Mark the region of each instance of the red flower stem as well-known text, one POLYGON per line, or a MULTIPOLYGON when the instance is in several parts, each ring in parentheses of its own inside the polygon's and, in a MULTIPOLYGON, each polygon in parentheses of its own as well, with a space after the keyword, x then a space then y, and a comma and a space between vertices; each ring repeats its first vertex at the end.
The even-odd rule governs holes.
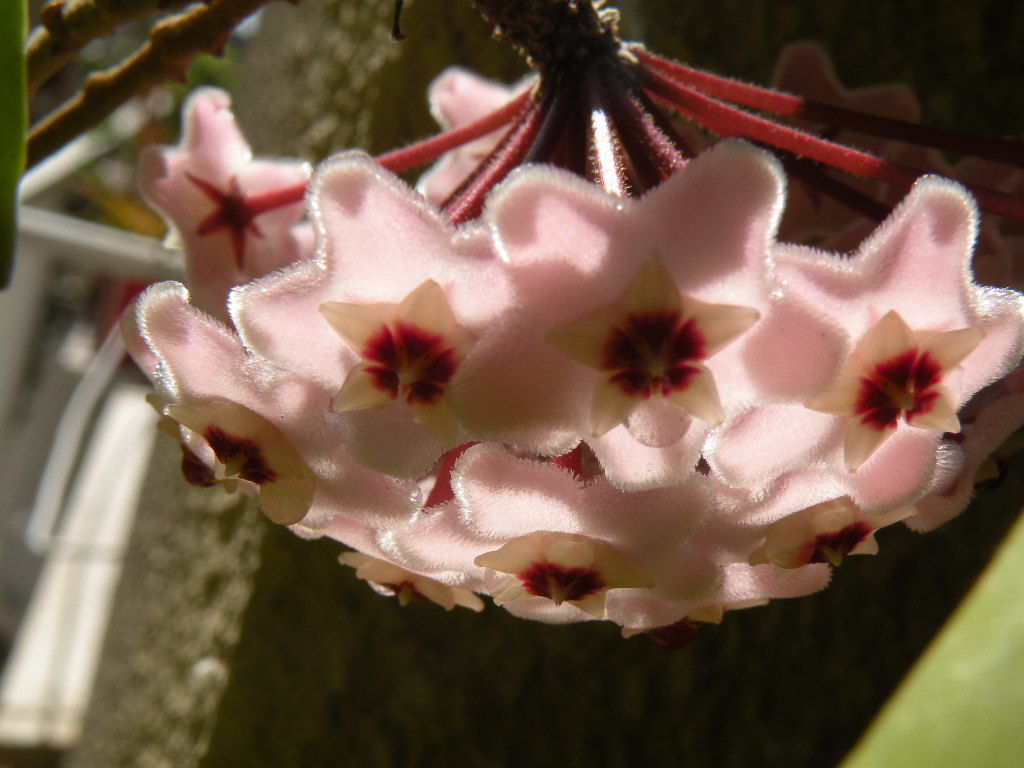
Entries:
MULTIPOLYGON (((723 103, 652 70, 642 70, 643 87, 656 99, 667 106, 689 117, 720 136, 743 136, 860 176, 878 180, 908 188, 925 172, 877 157, 750 114, 730 105, 723 103)), ((965 185, 976 198, 980 208, 990 213, 1024 221, 1024 199, 998 191, 972 185, 965 185)))
POLYGON ((534 98, 533 88, 526 90, 498 109, 462 127, 441 133, 436 136, 378 156, 376 162, 391 171, 397 173, 433 161, 446 152, 493 132, 508 124, 525 111, 534 98))
POLYGON ((548 154, 546 162, 566 170, 582 178, 588 177, 589 148, 588 130, 589 114, 582 103, 576 102, 571 105, 564 118, 561 135, 555 146, 548 154))
POLYGON ((958 154, 980 157, 1014 165, 1024 165, 1024 143, 1011 140, 971 136, 847 109, 736 81, 663 59, 641 49, 630 49, 644 64, 659 71, 677 81, 715 98, 782 116, 792 117, 867 134, 934 148, 958 154))
POLYGON ((510 145, 514 143, 522 127, 534 112, 538 103, 534 101, 528 110, 518 116, 513 123, 489 152, 476 162, 473 168, 441 205, 441 210, 447 210, 456 204, 477 178, 483 174, 510 145))
POLYGON ((588 161, 588 176, 607 193, 621 197, 625 195, 629 186, 625 167, 623 147, 619 133, 606 105, 607 95, 603 84, 599 82, 596 73, 590 70, 585 78, 585 89, 588 123, 587 129, 588 161))
POLYGON ((308 182, 302 182, 294 185, 264 192, 246 195, 243 201, 246 211, 253 217, 282 206, 298 203, 303 201, 308 182))
POLYGON ((645 105, 638 95, 613 83, 608 89, 611 99, 610 107, 613 120, 618 127, 626 152, 633 167, 636 187, 633 191, 638 194, 652 188, 685 165, 688 148, 679 149, 682 143, 664 118, 660 125, 656 116, 664 117, 662 113, 651 105, 645 105))
POLYGON ((787 174, 811 188, 831 198, 851 210, 873 221, 881 222, 891 210, 882 203, 861 192, 826 172, 820 165, 804 158, 797 157, 780 150, 779 155, 787 174))
POLYGON ((566 126, 573 124, 577 107, 579 103, 578 97, 581 84, 577 81, 569 83, 561 82, 549 84, 546 106, 536 135, 521 162, 522 164, 534 162, 549 162, 566 132, 566 126))
POLYGON ((476 175, 471 177, 449 200, 443 208, 453 224, 458 224, 479 216, 487 193, 521 162, 534 142, 549 101, 542 102, 531 101, 531 107, 512 128, 505 140, 484 162, 476 175))

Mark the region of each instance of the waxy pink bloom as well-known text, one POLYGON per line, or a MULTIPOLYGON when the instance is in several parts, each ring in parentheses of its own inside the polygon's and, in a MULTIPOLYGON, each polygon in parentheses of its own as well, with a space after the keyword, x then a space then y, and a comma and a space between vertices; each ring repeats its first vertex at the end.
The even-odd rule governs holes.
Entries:
POLYGON ((539 532, 509 541, 498 550, 480 555, 474 560, 476 564, 502 574, 509 574, 512 578, 491 577, 491 593, 496 603, 500 604, 533 597, 551 601, 556 607, 566 603, 596 618, 604 618, 605 592, 615 588, 652 588, 654 581, 635 569, 613 548, 602 542, 578 535, 539 532))
POLYGON ((356 576, 370 583, 375 590, 386 596, 395 596, 403 606, 415 600, 428 600, 441 606, 447 610, 451 610, 457 605, 479 612, 483 609, 484 605, 481 599, 469 590, 445 585, 428 577, 408 571, 384 560, 372 557, 359 552, 346 552, 339 556, 339 561, 356 569, 356 576))
MULTIPOLYGON (((767 258, 784 196, 780 170, 768 155, 737 142, 724 142, 702 155, 639 200, 619 199, 565 174, 527 168, 512 177, 491 197, 483 218, 491 223, 498 251, 506 256, 516 310, 499 317, 465 363, 465 378, 451 385, 452 408, 476 437, 513 443, 537 455, 554 456, 572 449, 581 437, 596 455, 606 475, 622 488, 639 489, 677 482, 691 473, 712 424, 758 400, 805 399, 824 390, 835 374, 822 363, 839 364, 844 341, 837 327, 822 323, 802 304, 773 298, 767 258), (613 318, 629 323, 629 303, 653 301, 670 315, 689 305, 705 315, 707 342, 692 352, 690 388, 679 387, 674 403, 664 396, 628 395, 611 377, 624 371, 603 354, 613 318), (707 383, 728 379, 729 387, 718 392, 707 383), (674 287, 660 284, 659 272, 670 276, 674 287), (804 344, 799 348, 790 343, 796 334, 804 344)), ((671 338, 677 326, 669 324, 655 341, 672 358, 671 338)))
POLYGON ((625 422, 646 401, 659 398, 713 425, 721 423, 724 414, 712 374, 702 362, 748 329, 760 317, 756 309, 729 305, 709 304, 680 295, 673 279, 655 256, 644 262, 619 301, 584 318, 558 327, 548 335, 547 342, 587 365, 604 372, 595 389, 591 412, 592 435, 599 438, 612 428, 625 422))
POLYGON ((888 438, 895 433, 901 422, 909 426, 944 433, 959 433, 960 426, 956 416, 958 396, 943 382, 985 337, 981 326, 948 331, 912 331, 895 310, 891 310, 858 342, 832 391, 806 404, 813 409, 848 417, 845 439, 845 460, 847 469, 854 472, 888 438))
POLYGON ((230 301, 232 318, 245 344, 257 353, 319 383, 331 392, 331 401, 347 427, 342 443, 367 468, 410 480, 420 476, 463 437, 461 428, 449 411, 449 395, 463 374, 463 360, 509 305, 506 274, 483 227, 455 228, 408 186, 359 153, 347 153, 323 164, 311 183, 311 218, 318 235, 315 257, 235 290, 230 301))
POLYGON ((158 387, 162 413, 185 428, 180 434, 187 478, 201 485, 227 480, 229 488, 237 484, 258 489, 268 517, 285 524, 300 523, 311 531, 344 518, 353 522, 345 530, 354 547, 373 541, 366 526, 378 524, 383 519, 405 517, 422 502, 417 485, 368 472, 337 448, 345 426, 328 411, 331 394, 313 382, 295 376, 244 349, 233 329, 191 307, 186 289, 172 282, 154 285, 138 299, 134 311, 139 336, 129 335, 129 350, 158 387), (148 352, 139 355, 143 344, 148 352))
POLYGON ((903 479, 915 478, 923 491, 936 471, 935 453, 942 433, 958 431, 955 414, 977 390, 1007 374, 1021 357, 1021 296, 1011 291, 979 287, 970 277, 971 250, 977 226, 977 215, 972 200, 954 183, 931 177, 922 179, 892 215, 849 259, 841 259, 806 248, 782 245, 775 251, 776 273, 783 291, 800 295, 846 329, 854 345, 830 392, 806 404, 837 414, 844 436, 844 469, 881 477, 892 475, 889 467, 898 455, 903 479))
POLYGON ((858 508, 849 497, 844 496, 797 511, 769 526, 766 532, 765 543, 751 554, 749 561, 752 565, 771 562, 785 568, 797 568, 812 563, 828 563, 838 567, 847 554, 875 554, 879 549, 873 535, 874 531, 915 514, 914 508, 898 507, 883 515, 868 515, 858 508))
POLYGON ((302 215, 302 191, 311 173, 308 165, 299 161, 254 159, 250 148, 236 125, 227 94, 219 89, 203 88, 192 94, 184 108, 184 136, 177 147, 148 147, 140 157, 139 182, 143 195, 164 217, 169 227, 168 245, 184 250, 187 277, 199 307, 225 319, 228 290, 308 255, 313 240, 307 228, 295 225, 302 215), (299 189, 283 206, 278 199, 281 189, 290 190, 299 189))
POLYGON ((278 429, 256 413, 236 403, 215 400, 196 404, 170 404, 163 412, 207 445, 213 456, 213 469, 206 480, 202 474, 205 466, 186 441, 182 441, 186 465, 193 469, 189 481, 200 486, 220 482, 230 492, 241 480, 257 486, 264 510, 272 521, 285 525, 297 523, 305 517, 312 503, 316 482, 312 471, 306 466, 298 452, 278 429))
MULTIPOLYGON (((218 238, 229 262, 188 272, 200 303, 220 320, 195 310, 183 285, 151 287, 125 322, 127 345, 158 389, 163 427, 182 443, 187 477, 257 491, 269 516, 303 536, 332 538, 353 549, 339 558, 383 594, 480 610, 482 594, 517 616, 555 623, 604 620, 676 647, 730 611, 822 590, 845 555, 875 552, 875 532, 899 521, 924 530, 962 511, 986 458, 1024 418, 1024 388, 1013 371, 1024 349, 1024 299, 1012 290, 980 287, 969 267, 979 219, 974 199, 961 185, 903 167, 749 114, 734 103, 800 121, 912 137, 917 127, 851 113, 891 92, 845 92, 819 56, 813 102, 719 78, 616 42, 613 15, 583 5, 602 29, 572 66, 552 61, 516 91, 450 71, 432 85, 433 105, 449 132, 376 159, 346 151, 321 163, 307 185, 290 165, 276 177, 252 163, 219 95, 194 97, 183 147, 158 154, 166 178, 149 172, 150 197, 164 204, 196 255, 218 238), (813 191, 846 203, 875 192, 875 182, 913 187, 892 213, 843 254, 778 241, 789 170, 813 191), (775 153, 729 137, 695 156, 654 101, 724 137, 743 135, 775 147, 775 153), (315 242, 309 259, 289 246, 303 195, 315 242), (823 176, 803 157, 873 179, 861 188, 823 176), (417 192, 393 174, 440 158, 417 192), (269 269, 251 268, 250 252, 278 237, 269 269)), ((975 187, 981 208, 1019 216, 1019 200, 975 187)), ((997 142, 981 146, 989 156, 1013 150, 997 142)), ((949 147, 949 135, 927 135, 930 144, 949 147)))
POLYGON ((338 412, 354 411, 372 407, 383 407, 394 401, 403 401, 408 405, 417 421, 425 425, 446 448, 454 447, 459 427, 445 400, 445 389, 474 341, 473 337, 458 325, 440 286, 432 280, 427 280, 406 297, 399 305, 365 305, 326 301, 319 309, 332 327, 363 359, 348 374, 332 402, 332 409, 338 412))

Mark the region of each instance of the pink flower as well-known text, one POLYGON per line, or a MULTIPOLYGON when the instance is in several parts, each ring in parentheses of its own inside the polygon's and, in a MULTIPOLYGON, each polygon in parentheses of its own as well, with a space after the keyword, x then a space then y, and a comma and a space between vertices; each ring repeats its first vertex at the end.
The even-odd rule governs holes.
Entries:
POLYGON ((230 288, 280 268, 308 254, 313 242, 307 227, 294 226, 302 214, 302 196, 310 171, 308 164, 290 160, 253 160, 251 150, 235 123, 227 93, 207 87, 192 94, 184 108, 184 135, 178 147, 148 147, 142 154, 139 167, 140 187, 147 200, 164 216, 170 229, 169 245, 184 249, 187 275, 199 306, 219 317, 226 318, 226 298, 230 288))
POLYGON ((347 429, 342 440, 354 458, 371 470, 409 479, 423 476, 446 449, 465 441, 458 423, 449 412, 449 394, 464 374, 464 360, 474 348, 473 340, 483 338, 510 302, 504 266, 496 259, 486 231, 476 225, 455 229, 410 188, 359 153, 340 154, 320 167, 310 186, 311 216, 317 232, 316 257, 237 289, 230 299, 232 318, 245 344, 256 353, 326 388, 347 429))
POLYGON ((442 606, 446 610, 451 610, 457 605, 479 612, 485 607, 481 599, 469 590, 445 585, 428 577, 408 571, 384 560, 372 557, 359 552, 346 552, 339 556, 339 561, 356 569, 356 576, 370 583, 375 590, 384 595, 395 595, 403 607, 414 600, 428 600, 442 606))
MULTIPOLYGON (((322 162, 309 184, 292 163, 271 170, 251 161, 220 94, 205 92, 191 101, 183 146, 150 156, 149 195, 163 204, 197 260, 189 275, 198 299, 231 326, 195 310, 183 285, 161 284, 144 295, 124 327, 132 354, 158 387, 162 427, 182 444, 188 478, 257 492, 269 517, 304 536, 330 537, 356 550, 339 558, 383 594, 480 610, 484 594, 515 615, 556 623, 603 619, 676 646, 727 612, 822 590, 845 555, 875 552, 875 532, 900 520, 925 529, 961 511, 987 454, 1024 419, 1019 373, 997 384, 1018 364, 1024 344, 1024 298, 1011 290, 980 287, 969 272, 978 219, 973 199, 957 183, 926 177, 850 255, 777 242, 790 168, 813 188, 849 202, 861 193, 808 167, 805 157, 891 184, 910 186, 914 171, 753 116, 733 103, 809 122, 828 119, 872 132, 893 124, 827 106, 854 103, 864 108, 906 91, 846 92, 815 50, 793 49, 789 61, 811 56, 809 91, 826 105, 733 82, 618 45, 611 14, 593 12, 597 30, 573 66, 546 62, 539 83, 518 93, 451 71, 432 86, 434 107, 451 131, 373 160, 355 151, 322 162), (725 139, 694 158, 670 122, 653 111, 654 100, 724 136, 747 135, 777 147, 778 157, 739 139, 725 139), (314 241, 312 258, 297 258, 294 241, 298 194, 304 192, 314 241), (420 183, 429 200, 392 174, 443 157, 420 183), (273 242, 275 257, 259 262, 260 248, 273 242)), ((985 209, 1020 214, 1018 202, 979 189, 985 209)))
MULTIPOLYGON (((154 285, 139 299, 134 310, 145 353, 136 358, 159 388, 165 414, 188 430, 181 435, 189 477, 202 483, 237 479, 257 487, 269 518, 284 524, 300 523, 311 531, 329 522, 340 513, 363 526, 378 524, 382 519, 405 516, 420 504, 419 487, 361 469, 340 447, 343 425, 329 413, 330 392, 246 351, 232 329, 190 307, 186 290, 173 282, 154 285)), ((373 538, 359 534, 353 546, 373 538)))
MULTIPOLYGON (((776 271, 781 290, 811 303, 826 318, 844 327, 854 345, 827 395, 807 401, 811 406, 842 414, 829 420, 807 420, 818 436, 807 435, 802 444, 824 444, 830 440, 825 432, 838 426, 846 436, 845 459, 835 461, 848 471, 855 469, 866 496, 857 498, 860 504, 896 488, 906 489, 905 500, 926 490, 937 468, 936 451, 943 431, 956 431, 955 412, 980 388, 1006 374, 1020 358, 1022 339, 1022 298, 1011 291, 983 288, 972 282, 969 267, 977 215, 972 201, 957 184, 933 177, 921 180, 888 220, 848 259, 795 246, 781 246, 775 251, 776 271)), ((804 461, 794 456, 793 467, 804 461)))
POLYGON ((549 600, 557 607, 566 602, 596 618, 603 618, 606 591, 617 588, 651 588, 655 584, 649 577, 633 568, 615 549, 602 542, 578 535, 538 532, 509 541, 498 550, 480 555, 474 560, 476 564, 502 574, 509 574, 512 578, 492 577, 488 580, 494 585, 491 590, 496 603, 501 604, 533 597, 549 600))
POLYGON ((764 544, 750 555, 749 561, 752 565, 771 562, 788 569, 801 567, 810 563, 828 563, 838 567, 847 554, 876 554, 878 547, 873 535, 874 531, 915 514, 914 508, 899 507, 883 515, 867 515, 855 505, 849 497, 844 496, 796 511, 768 527, 764 544))
MULTIPOLYGON (((637 493, 622 492, 602 478, 584 483, 571 472, 551 463, 516 457, 499 444, 473 446, 455 464, 452 486, 455 496, 450 504, 423 511, 403 526, 392 528, 383 541, 389 557, 418 572, 447 574, 445 583, 456 583, 454 574, 463 574, 462 584, 490 592, 511 612, 558 623, 580 621, 600 615, 605 600, 615 595, 642 593, 670 605, 688 605, 714 592, 721 582, 720 567, 697 548, 691 539, 713 512, 703 481, 698 475, 673 487, 637 493), (516 587, 531 573, 537 580, 530 589, 516 587), (555 585, 545 596, 542 587, 549 575, 555 585), (573 573, 581 578, 574 588, 573 573), (566 578, 558 589, 560 574, 566 578)), ((622 614, 637 623, 642 620, 625 607, 622 614)))
POLYGON ((805 306, 771 296, 768 255, 782 200, 781 175, 768 156, 741 143, 723 141, 638 201, 613 197, 566 174, 538 169, 517 173, 490 199, 483 216, 492 226, 498 251, 506 256, 515 309, 498 316, 465 363, 464 378, 451 382, 451 406, 476 437, 513 443, 534 454, 550 456, 570 451, 582 436, 595 453, 605 474, 620 488, 638 489, 677 482, 691 472, 711 425, 755 400, 780 400, 820 392, 834 376, 821 361, 838 362, 843 341, 835 326, 823 325, 805 306), (687 387, 657 384, 658 396, 639 384, 636 373, 679 363, 688 371, 687 387), (633 322, 652 308, 664 322, 656 343, 662 351, 642 352, 626 339, 644 335, 633 322), (701 339, 689 352, 671 348, 690 319, 690 341, 701 339), (612 359, 634 354, 662 357, 624 366, 612 359), (632 377, 636 385, 632 394, 624 389, 632 377))

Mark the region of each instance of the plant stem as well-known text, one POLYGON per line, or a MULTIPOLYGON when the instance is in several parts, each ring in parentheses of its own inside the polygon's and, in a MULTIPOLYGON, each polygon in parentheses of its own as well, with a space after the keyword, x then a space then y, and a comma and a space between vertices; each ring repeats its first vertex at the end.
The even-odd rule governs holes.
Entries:
POLYGON ((56 0, 52 0, 41 9, 41 24, 33 30, 26 43, 25 50, 28 88, 30 96, 48 79, 66 66, 85 45, 96 39, 107 35, 123 24, 162 11, 178 10, 195 0, 56 0))
POLYGON ((149 41, 132 56, 113 68, 90 76, 77 96, 40 122, 30 133, 28 142, 27 167, 31 167, 63 146, 72 139, 98 124, 122 104, 160 84, 172 80, 183 81, 188 68, 201 53, 221 50, 237 23, 271 0, 214 0, 208 5, 204 5, 165 20, 152 29, 149 41))

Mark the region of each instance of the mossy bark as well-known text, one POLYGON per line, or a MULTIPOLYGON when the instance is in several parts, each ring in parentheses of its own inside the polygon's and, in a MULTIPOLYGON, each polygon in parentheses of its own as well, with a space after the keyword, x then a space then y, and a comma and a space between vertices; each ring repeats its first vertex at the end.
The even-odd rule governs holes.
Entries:
MULTIPOLYGON (((898 527, 882 532, 878 556, 848 559, 822 594, 729 615, 722 626, 703 629, 689 649, 669 654, 642 638, 622 640, 612 625, 547 626, 517 620, 491 605, 482 615, 417 603, 404 609, 372 592, 336 563, 336 543, 303 541, 241 510, 237 531, 219 545, 203 531, 215 524, 202 512, 168 511, 139 530, 86 739, 69 766, 163 765, 214 768, 459 765, 474 766, 694 765, 699 766, 830 766, 839 761, 968 588, 1020 507, 1024 489, 1019 461, 999 488, 988 492, 961 518, 923 537, 898 527), (210 646, 230 667, 230 679, 184 713, 179 692, 210 646), (213 562, 247 608, 206 600, 188 584, 213 562), (175 566, 166 568, 137 553, 155 543, 174 549, 175 566)), ((1010 30, 1024 30, 1024 6, 1003 0, 966 5, 946 0, 925 4, 638 0, 624 4, 624 33, 657 51, 741 78, 765 82, 782 45, 798 38, 815 37, 833 52, 839 74, 850 87, 906 79, 922 97, 929 122, 993 134, 1022 135, 1019 86, 1010 73, 1019 71, 1022 52, 1010 30)), ((509 81, 523 73, 516 59, 492 42, 466 1, 420 0, 408 5, 403 25, 409 41, 390 43, 391 4, 306 0, 298 7, 270 8, 259 44, 262 54, 237 96, 241 122, 261 151, 315 158, 355 144, 376 152, 430 133, 424 87, 445 65, 460 64, 509 81)))

